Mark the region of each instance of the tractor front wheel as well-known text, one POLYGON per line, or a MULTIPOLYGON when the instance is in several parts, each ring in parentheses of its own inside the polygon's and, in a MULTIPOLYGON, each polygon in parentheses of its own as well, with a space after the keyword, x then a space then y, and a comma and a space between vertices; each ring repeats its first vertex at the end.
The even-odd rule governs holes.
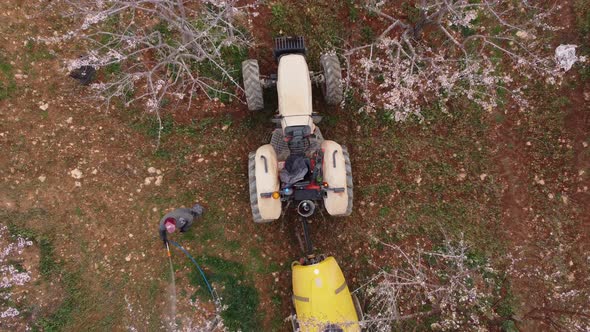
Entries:
POLYGON ((322 90, 325 100, 328 105, 337 105, 341 103, 343 99, 342 76, 340 64, 337 55, 333 54, 323 54, 320 58, 320 65, 321 65, 324 77, 324 81, 322 85, 322 90))
POLYGON ((262 83, 261 85, 258 62, 258 60, 249 59, 242 62, 242 72, 244 88, 248 109, 252 111, 260 110, 264 108, 262 83))

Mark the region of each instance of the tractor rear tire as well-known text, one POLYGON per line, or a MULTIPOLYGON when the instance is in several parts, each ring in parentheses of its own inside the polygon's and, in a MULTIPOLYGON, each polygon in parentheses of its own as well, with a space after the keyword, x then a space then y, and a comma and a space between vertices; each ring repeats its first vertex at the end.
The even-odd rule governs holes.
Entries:
POLYGON ((353 208, 353 185, 352 170, 351 166, 350 157, 346 147, 342 145, 342 151, 345 161, 346 177, 347 185, 348 203, 346 212, 341 216, 350 216, 352 212, 353 208))
POLYGON ((360 302, 356 294, 352 293, 351 294, 353 301, 353 302, 357 316, 357 317, 359 321, 363 321, 364 320, 364 316, 360 302))
POLYGON ((244 88, 247 104, 250 111, 262 110, 264 107, 262 83, 261 85, 259 71, 258 60, 249 59, 242 62, 242 72, 244 88))
POLYGON ((256 184, 256 175, 255 165, 256 165, 255 161, 256 153, 252 151, 249 155, 248 167, 249 183, 249 188, 251 209, 253 217, 254 222, 259 223, 266 222, 263 220, 259 210, 258 203, 258 194, 256 184))
POLYGON ((342 78, 341 67, 337 55, 333 54, 323 54, 320 58, 320 62, 324 77, 324 81, 322 85, 322 90, 325 101, 328 105, 337 105, 341 103, 343 99, 342 78))

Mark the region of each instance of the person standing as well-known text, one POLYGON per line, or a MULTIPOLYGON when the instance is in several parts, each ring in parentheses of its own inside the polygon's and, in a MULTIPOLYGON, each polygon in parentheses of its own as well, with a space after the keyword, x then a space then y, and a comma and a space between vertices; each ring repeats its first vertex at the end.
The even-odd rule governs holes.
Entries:
POLYGON ((195 204, 192 208, 178 208, 169 212, 162 217, 160 221, 159 228, 159 233, 161 238, 165 245, 167 245, 168 241, 167 237, 168 233, 174 233, 177 229, 181 232, 185 232, 191 227, 193 223, 195 218, 201 217, 204 212, 204 208, 199 204, 195 204))

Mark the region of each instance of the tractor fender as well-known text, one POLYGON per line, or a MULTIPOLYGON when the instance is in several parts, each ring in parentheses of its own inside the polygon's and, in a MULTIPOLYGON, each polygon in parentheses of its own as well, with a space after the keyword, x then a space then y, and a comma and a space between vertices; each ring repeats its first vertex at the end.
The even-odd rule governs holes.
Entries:
POLYGON ((328 189, 327 194, 324 198, 324 205, 327 211, 331 215, 342 215, 346 214, 348 206, 347 177, 345 161, 343 150, 340 144, 330 140, 323 140, 325 141, 320 145, 323 152, 323 163, 322 168, 323 176, 323 180, 328 183, 329 188, 336 188, 345 189, 338 192, 328 189))
POLYGON ((281 214, 282 203, 280 199, 275 199, 271 197, 261 197, 261 194, 266 193, 272 193, 280 190, 280 186, 278 165, 276 153, 271 144, 267 144, 257 148, 255 159, 255 171, 258 206, 259 212, 263 220, 275 220, 279 218, 281 214))

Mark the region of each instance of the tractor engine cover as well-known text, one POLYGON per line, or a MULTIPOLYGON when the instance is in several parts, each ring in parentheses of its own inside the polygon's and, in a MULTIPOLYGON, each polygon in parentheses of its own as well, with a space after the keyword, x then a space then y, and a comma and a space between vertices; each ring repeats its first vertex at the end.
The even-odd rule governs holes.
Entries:
POLYGON ((324 205, 327 211, 331 215, 342 215, 346 214, 348 206, 348 195, 347 190, 341 190, 341 188, 347 189, 347 175, 344 155, 341 145, 331 140, 326 140, 320 145, 324 156, 322 168, 324 182, 328 182, 329 188, 335 188, 340 190, 328 190, 324 198, 324 205))
POLYGON ((299 54, 288 54, 280 57, 277 76, 277 89, 279 105, 279 113, 282 117, 281 125, 283 129, 292 126, 310 126, 312 133, 315 128, 312 117, 312 89, 310 76, 308 67, 304 56, 299 54))

